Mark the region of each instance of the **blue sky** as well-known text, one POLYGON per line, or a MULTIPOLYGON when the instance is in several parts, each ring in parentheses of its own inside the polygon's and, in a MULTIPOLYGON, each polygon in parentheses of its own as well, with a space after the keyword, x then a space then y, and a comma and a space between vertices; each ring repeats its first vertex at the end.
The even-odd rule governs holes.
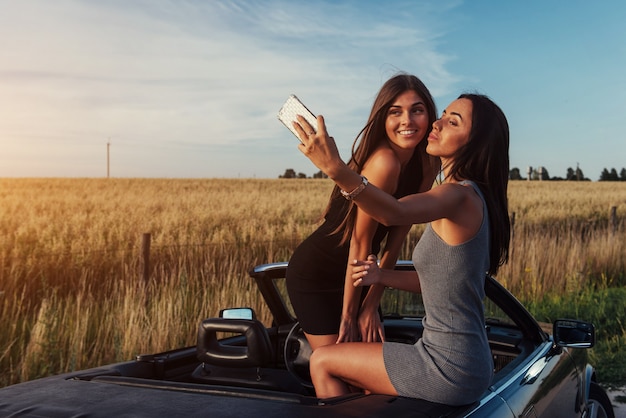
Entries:
POLYGON ((603 168, 626 168, 626 142, 621 127, 626 105, 626 1, 471 1, 449 0, 324 1, 268 0, 250 1, 84 0, 0 0, 0 177, 106 177, 107 145, 110 141, 110 172, 112 177, 215 178, 275 178, 289 168, 311 175, 318 170, 297 150, 297 140, 276 120, 276 112, 290 93, 296 93, 313 112, 323 114, 344 158, 366 119, 373 99, 383 82, 400 70, 415 74, 425 82, 435 98, 440 111, 462 91, 475 91, 490 95, 506 112, 511 130, 510 167, 546 166, 551 176, 564 176, 568 167, 580 166, 586 176, 597 181, 603 168))

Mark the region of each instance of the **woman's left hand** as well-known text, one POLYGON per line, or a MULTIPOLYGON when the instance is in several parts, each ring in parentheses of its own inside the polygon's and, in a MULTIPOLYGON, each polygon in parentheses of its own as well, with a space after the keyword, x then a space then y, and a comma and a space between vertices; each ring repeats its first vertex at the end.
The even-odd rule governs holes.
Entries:
POLYGON ((359 330, 361 337, 361 341, 366 342, 384 342, 384 329, 381 322, 379 313, 377 309, 369 309, 365 308, 361 310, 358 318, 359 326, 359 330))
POLYGON ((352 263, 353 266, 352 271, 353 286, 357 287, 360 286, 366 286, 380 283, 380 277, 381 271, 378 266, 376 255, 369 255, 367 260, 354 260, 352 263))

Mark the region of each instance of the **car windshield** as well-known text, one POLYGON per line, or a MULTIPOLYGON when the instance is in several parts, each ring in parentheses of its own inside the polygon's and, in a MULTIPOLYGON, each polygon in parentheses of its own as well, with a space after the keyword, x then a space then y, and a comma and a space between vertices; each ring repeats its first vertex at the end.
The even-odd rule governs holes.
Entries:
MULTIPOLYGON (((381 301, 381 308, 384 318, 419 318, 424 317, 425 313, 421 294, 413 293, 397 289, 390 288, 386 288, 381 301)), ((514 325, 514 322, 490 299, 486 298, 484 302, 485 310, 486 323, 493 323, 514 325)), ((284 278, 274 279, 274 283, 291 316, 296 317, 286 289, 286 281, 284 278)))

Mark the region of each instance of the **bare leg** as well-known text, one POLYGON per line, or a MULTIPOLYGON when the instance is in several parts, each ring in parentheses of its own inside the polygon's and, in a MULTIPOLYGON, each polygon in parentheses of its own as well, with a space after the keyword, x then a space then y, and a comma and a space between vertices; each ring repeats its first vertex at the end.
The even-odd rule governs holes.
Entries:
POLYGON ((349 385, 359 387, 371 393, 398 395, 388 376, 384 364, 381 343, 343 343, 320 347, 313 352, 310 361, 311 376, 318 398, 325 398, 343 395, 350 393, 349 385))
MULTIPOLYGON (((322 335, 317 335, 304 333, 311 347, 312 351, 314 351, 320 347, 328 345, 336 345, 337 340, 338 338, 338 334, 322 335)), ((363 392, 358 388, 352 387, 348 387, 347 391, 351 393, 358 392, 363 392)))
POLYGON ((322 346, 328 345, 332 345, 336 344, 338 338, 338 334, 322 335, 316 335, 305 333, 305 337, 306 337, 311 347, 312 351, 314 351, 318 348, 322 346))

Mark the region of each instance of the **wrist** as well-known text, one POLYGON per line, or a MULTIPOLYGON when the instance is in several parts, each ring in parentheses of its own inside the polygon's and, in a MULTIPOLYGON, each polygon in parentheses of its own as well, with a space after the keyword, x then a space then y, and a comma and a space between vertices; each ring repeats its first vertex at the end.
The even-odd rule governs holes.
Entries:
POLYGON ((358 196, 365 188, 369 183, 366 177, 353 171, 346 166, 344 166, 345 168, 338 172, 335 177, 331 177, 339 187, 341 192, 342 196, 348 200, 352 200, 358 196))
POLYGON ((371 314, 372 313, 377 311, 378 305, 374 305, 365 301, 361 307, 360 314, 367 313, 371 314))
POLYGON ((354 320, 358 315, 358 310, 353 311, 355 312, 343 312, 341 318, 342 321, 346 322, 350 322, 354 320))
POLYGON ((327 174, 329 178, 336 182, 341 182, 349 179, 350 174, 356 174, 342 161, 339 162, 328 167, 323 171, 327 174))
POLYGON ((364 176, 361 176, 361 183, 353 189, 351 191, 347 191, 340 188, 340 192, 343 197, 348 200, 352 200, 355 198, 364 190, 368 183, 368 179, 364 176))

